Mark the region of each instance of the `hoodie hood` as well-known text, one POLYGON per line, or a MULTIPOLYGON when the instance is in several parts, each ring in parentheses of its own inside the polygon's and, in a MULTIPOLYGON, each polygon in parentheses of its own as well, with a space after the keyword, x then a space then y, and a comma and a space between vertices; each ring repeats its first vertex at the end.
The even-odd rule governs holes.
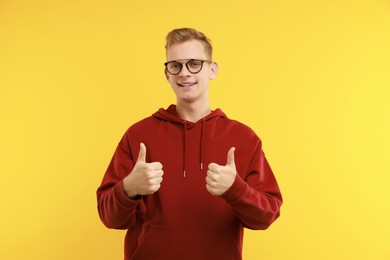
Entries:
POLYGON ((155 118, 169 122, 179 125, 183 128, 183 176, 186 177, 186 151, 187 135, 187 131, 192 128, 198 124, 201 124, 200 143, 200 152, 199 159, 200 157, 199 165, 201 172, 203 169, 203 157, 204 143, 203 141, 204 133, 206 130, 207 122, 211 120, 215 120, 219 118, 226 118, 226 114, 220 109, 213 110, 212 112, 198 121, 194 122, 187 121, 181 118, 177 112, 176 105, 171 105, 166 109, 161 108, 153 114, 155 118))

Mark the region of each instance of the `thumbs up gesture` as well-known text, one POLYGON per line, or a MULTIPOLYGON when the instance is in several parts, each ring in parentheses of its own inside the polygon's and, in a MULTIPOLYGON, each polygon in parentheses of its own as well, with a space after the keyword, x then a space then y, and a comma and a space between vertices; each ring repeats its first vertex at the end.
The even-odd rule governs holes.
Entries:
POLYGON ((146 163, 146 149, 145 145, 141 142, 138 158, 131 173, 124 178, 123 183, 123 189, 129 197, 133 198, 137 195, 145 195, 152 194, 160 189, 163 174, 162 165, 160 162, 156 162, 146 163))
POLYGON ((227 164, 223 166, 224 165, 219 165, 215 163, 209 163, 206 179, 206 188, 212 195, 219 196, 228 190, 232 185, 234 181, 237 174, 234 157, 234 153, 235 149, 233 146, 229 151, 227 157, 227 164))

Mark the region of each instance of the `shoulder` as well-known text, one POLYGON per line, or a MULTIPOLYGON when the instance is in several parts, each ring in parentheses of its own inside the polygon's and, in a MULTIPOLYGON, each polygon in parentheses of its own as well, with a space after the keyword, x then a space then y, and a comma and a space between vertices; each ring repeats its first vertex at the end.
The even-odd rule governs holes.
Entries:
POLYGON ((254 130, 249 126, 237 120, 231 119, 227 117, 221 119, 223 127, 230 130, 231 131, 236 134, 254 138, 258 139, 258 137, 254 130))
POLYGON ((135 123, 128 128, 130 130, 141 130, 145 128, 145 127, 149 127, 151 125, 156 124, 156 118, 152 116, 149 116, 135 123))
POLYGON ((137 135, 137 133, 141 133, 146 131, 156 124, 156 119, 152 117, 154 116, 150 116, 136 122, 129 126, 125 132, 125 135, 137 135))
POLYGON ((251 147, 255 150, 257 148, 262 146, 262 142, 260 138, 254 130, 249 126, 237 120, 232 119, 225 117, 220 119, 215 130, 221 138, 227 142, 235 143, 235 146, 239 147, 242 146, 247 147, 245 148, 251 147))

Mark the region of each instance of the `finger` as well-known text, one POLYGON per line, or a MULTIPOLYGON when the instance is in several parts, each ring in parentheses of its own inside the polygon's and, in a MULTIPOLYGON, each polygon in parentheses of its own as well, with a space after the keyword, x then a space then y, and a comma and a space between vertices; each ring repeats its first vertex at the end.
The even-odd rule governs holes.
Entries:
POLYGON ((211 177, 210 177, 207 175, 205 179, 207 184, 210 185, 212 181, 211 177))
POLYGON ((216 195, 215 194, 213 187, 207 184, 206 183, 206 187, 207 191, 212 195, 216 195))
POLYGON ((156 170, 161 170, 163 167, 161 163, 159 162, 151 162, 153 163, 149 163, 147 164, 149 169, 156 170))
POLYGON ((214 186, 217 184, 220 179, 221 174, 220 176, 220 174, 210 173, 212 172, 208 173, 206 177, 206 181, 209 185, 214 186))
POLYGON ((219 167, 221 166, 215 163, 210 163, 208 167, 208 170, 215 172, 217 172, 219 167))
POLYGON ((162 184, 155 184, 157 185, 153 185, 151 188, 151 190, 152 192, 151 191, 152 194, 156 192, 160 189, 161 185, 162 184))
POLYGON ((206 188, 209 193, 213 192, 212 191, 212 187, 208 184, 206 184, 206 188))
POLYGON ((144 174, 147 179, 151 179, 161 177, 163 176, 163 170, 156 170, 150 169, 146 169, 144 172, 144 174))
POLYGON ((227 158, 227 165, 234 166, 235 166, 235 159, 234 157, 235 147, 231 147, 228 153, 227 158))
POLYGON ((161 184, 161 183, 163 179, 162 177, 157 177, 159 178, 154 178, 150 180, 150 184, 154 185, 158 185, 161 184))
POLYGON ((213 177, 214 173, 210 170, 208 170, 207 173, 207 178, 208 176, 211 180, 213 177))
POLYGON ((164 178, 160 177, 158 178, 157 179, 157 183, 160 184, 162 183, 163 179, 164 178))
POLYGON ((145 178, 146 178, 150 180, 155 178, 159 178, 163 176, 164 174, 163 170, 155 170, 147 169, 144 173, 145 178))
POLYGON ((137 162, 146 162, 146 148, 144 144, 145 143, 140 143, 140 147, 139 154, 137 160, 137 162))
POLYGON ((163 174, 163 170, 156 170, 158 171, 154 171, 154 176, 155 178, 159 178, 163 176, 164 172, 163 174))

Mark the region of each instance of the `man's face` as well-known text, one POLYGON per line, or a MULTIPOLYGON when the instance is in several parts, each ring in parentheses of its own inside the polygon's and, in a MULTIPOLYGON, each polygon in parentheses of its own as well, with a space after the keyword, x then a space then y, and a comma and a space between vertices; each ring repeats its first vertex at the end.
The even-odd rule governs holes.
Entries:
POLYGON ((167 61, 177 61, 182 62, 182 69, 178 74, 174 75, 170 74, 165 68, 165 75, 175 93, 177 98, 177 102, 188 102, 201 101, 208 102, 208 88, 209 80, 215 78, 218 68, 217 63, 204 62, 201 70, 195 74, 191 73, 186 67, 185 62, 192 59, 203 60, 209 60, 206 54, 203 44, 195 39, 187 42, 171 45, 167 50, 167 61))

